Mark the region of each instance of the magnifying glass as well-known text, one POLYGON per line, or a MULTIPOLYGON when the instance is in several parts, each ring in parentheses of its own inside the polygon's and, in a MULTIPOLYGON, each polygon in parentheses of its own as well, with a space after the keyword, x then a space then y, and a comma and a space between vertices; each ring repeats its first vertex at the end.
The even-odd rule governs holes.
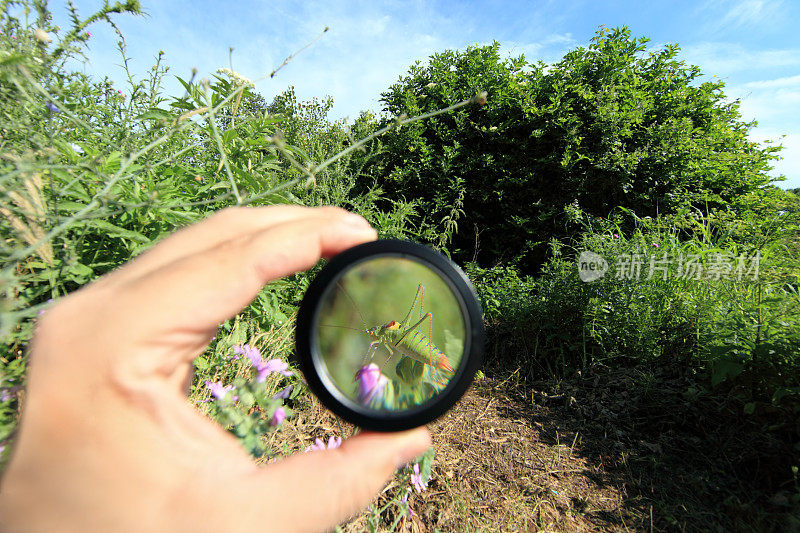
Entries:
POLYGON ((301 368, 309 386, 327 408, 345 420, 366 429, 381 431, 399 431, 426 424, 446 412, 466 391, 482 361, 484 338, 482 311, 473 287, 461 269, 444 256, 428 247, 407 241, 379 240, 354 247, 339 254, 326 264, 310 285, 300 306, 296 334, 296 346, 301 368))

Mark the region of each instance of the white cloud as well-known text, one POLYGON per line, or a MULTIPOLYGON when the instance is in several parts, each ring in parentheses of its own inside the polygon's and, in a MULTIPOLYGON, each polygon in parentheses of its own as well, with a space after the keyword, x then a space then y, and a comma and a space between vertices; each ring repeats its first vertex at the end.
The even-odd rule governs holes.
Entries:
POLYGON ((736 44, 721 42, 704 42, 682 47, 680 57, 691 64, 699 65, 705 74, 725 76, 747 72, 796 67, 800 66, 800 48, 761 50, 755 50, 736 44))
POLYGON ((748 29, 766 25, 782 16, 784 9, 783 0, 709 0, 700 5, 695 11, 698 15, 707 18, 704 27, 704 33, 715 33, 725 31, 748 29))
POLYGON ((780 153, 782 160, 775 162, 772 175, 777 176, 783 174, 788 180, 779 185, 783 187, 800 187, 800 125, 798 121, 800 114, 800 75, 780 78, 747 82, 739 85, 731 85, 724 88, 729 100, 739 99, 739 110, 744 121, 757 121, 757 126, 751 130, 749 137, 756 142, 772 141, 773 144, 781 144, 785 147, 780 153))
POLYGON ((760 23, 765 19, 769 18, 780 5, 780 2, 769 2, 762 0, 742 0, 731 5, 727 12, 720 22, 720 26, 735 27, 740 27, 760 23))
MULTIPOLYGON (((527 61, 532 62, 541 60, 547 63, 558 61, 569 49, 574 48, 580 44, 568 33, 564 34, 550 34, 543 38, 532 42, 509 40, 503 40, 499 41, 501 45, 501 51, 506 53, 506 55, 516 57, 524 55, 527 61)), ((483 44, 490 44, 488 41, 483 44)))
POLYGON ((729 98, 740 100, 740 111, 746 120, 756 120, 761 123, 777 121, 786 125, 788 130, 790 126, 797 127, 797 117, 800 117, 800 86, 794 90, 785 88, 754 90, 744 87, 729 87, 726 92, 729 98))
POLYGON ((770 89, 794 87, 800 88, 800 75, 795 75, 797 76, 784 77, 771 80, 764 80, 745 83, 743 87, 757 89, 770 89))
MULTIPOLYGON (((153 2, 148 18, 116 17, 115 21, 128 39, 131 71, 139 77, 147 71, 159 49, 165 50, 165 63, 172 67, 171 73, 189 79, 193 67, 197 68, 199 77, 208 76, 218 68, 229 66, 229 46, 233 46, 232 69, 255 81, 259 91, 269 100, 293 84, 300 99, 308 99, 329 94, 334 97, 333 117, 355 116, 363 109, 379 109, 378 98, 414 61, 446 48, 462 47, 465 26, 434 12, 424 3, 392 6, 355 5, 343 2, 310 2, 299 5, 285 1, 232 4, 228 10, 220 4, 204 14, 187 0, 168 2, 153 2), (291 54, 297 51, 319 34, 326 26, 331 28, 320 40, 298 54, 271 80, 267 75, 291 54), (408 16, 398 17, 394 14, 398 9, 408 16)), ((79 68, 96 76, 108 75, 122 85, 126 76, 119 66, 121 60, 113 44, 117 38, 113 30, 106 25, 101 24, 91 29, 95 35, 90 41, 89 64, 79 68)), ((184 91, 170 75, 164 92, 174 96, 184 91)), ((84 0, 80 4, 82 14, 87 15, 100 6, 98 1, 84 0)))

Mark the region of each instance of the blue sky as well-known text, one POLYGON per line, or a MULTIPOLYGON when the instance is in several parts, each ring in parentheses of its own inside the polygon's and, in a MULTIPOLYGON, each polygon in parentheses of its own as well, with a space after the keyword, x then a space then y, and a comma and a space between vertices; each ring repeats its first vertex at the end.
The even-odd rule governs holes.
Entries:
MULTIPOLYGON (((188 78, 194 66, 202 77, 229 65, 229 47, 233 47, 233 69, 256 82, 257 88, 268 100, 293 84, 300 99, 330 95, 334 98, 333 118, 356 117, 362 109, 380 110, 379 97, 413 62, 445 49, 462 49, 470 45, 500 41, 504 55, 524 55, 530 60, 557 61, 567 50, 587 45, 599 26, 629 26, 634 36, 647 36, 653 49, 669 42, 681 45, 681 58, 726 81, 726 95, 740 99, 743 118, 760 123, 750 134, 753 141, 778 140, 784 144, 783 160, 776 163, 774 174, 788 177, 781 187, 800 187, 800 40, 795 22, 800 19, 800 0, 702 0, 690 1, 576 0, 524 2, 388 1, 369 2, 261 0, 226 2, 206 0, 143 0, 146 17, 121 16, 114 18, 127 40, 132 72, 140 75, 148 70, 161 49, 173 75, 188 78), (289 55, 317 36, 328 25, 329 31, 270 80, 267 75, 289 55)), ((105 24, 93 27, 84 71, 123 81, 115 32, 105 24)), ((73 0, 82 15, 87 16, 102 4, 99 0, 73 0)), ((55 0, 50 5, 58 24, 67 27, 65 4, 55 0)), ((182 92, 174 78, 165 85, 167 94, 182 92)))

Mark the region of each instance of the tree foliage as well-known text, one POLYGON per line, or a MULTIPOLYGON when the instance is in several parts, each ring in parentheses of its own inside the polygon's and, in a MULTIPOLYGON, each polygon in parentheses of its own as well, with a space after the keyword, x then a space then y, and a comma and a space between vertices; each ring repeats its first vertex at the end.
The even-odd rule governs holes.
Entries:
POLYGON ((386 137, 384 154, 370 168, 373 179, 391 195, 421 199, 429 241, 452 239, 452 249, 462 261, 476 258, 483 265, 512 260, 530 272, 544 260, 550 238, 563 238, 573 230, 564 209, 571 204, 594 216, 606 216, 618 205, 644 216, 674 212, 685 206, 722 207, 737 197, 770 184, 767 172, 778 148, 759 145, 748 140, 747 133, 754 124, 742 121, 738 102, 726 99, 723 81, 702 81, 701 69, 678 60, 679 46, 670 44, 653 51, 646 51, 647 38, 632 38, 629 29, 600 29, 588 46, 569 51, 557 64, 531 63, 523 57, 501 59, 498 44, 434 54, 427 64, 417 63, 381 97, 389 114, 415 114, 439 108, 485 89, 489 102, 483 107, 470 107, 395 131, 386 137))

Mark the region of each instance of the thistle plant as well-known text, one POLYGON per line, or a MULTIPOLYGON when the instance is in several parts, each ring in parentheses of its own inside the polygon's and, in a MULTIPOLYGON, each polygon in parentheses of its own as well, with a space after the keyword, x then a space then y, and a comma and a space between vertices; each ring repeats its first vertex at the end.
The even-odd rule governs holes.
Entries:
POLYGON ((300 389, 294 380, 287 386, 285 382, 291 378, 297 379, 286 362, 277 358, 265 360, 257 347, 247 344, 234 347, 234 353, 244 356, 239 360, 245 367, 244 375, 227 384, 220 381, 205 380, 204 384, 211 397, 200 402, 208 402, 209 414, 236 437, 247 451, 256 458, 263 456, 269 452, 263 437, 281 425, 294 412, 286 403, 299 395, 300 389))

